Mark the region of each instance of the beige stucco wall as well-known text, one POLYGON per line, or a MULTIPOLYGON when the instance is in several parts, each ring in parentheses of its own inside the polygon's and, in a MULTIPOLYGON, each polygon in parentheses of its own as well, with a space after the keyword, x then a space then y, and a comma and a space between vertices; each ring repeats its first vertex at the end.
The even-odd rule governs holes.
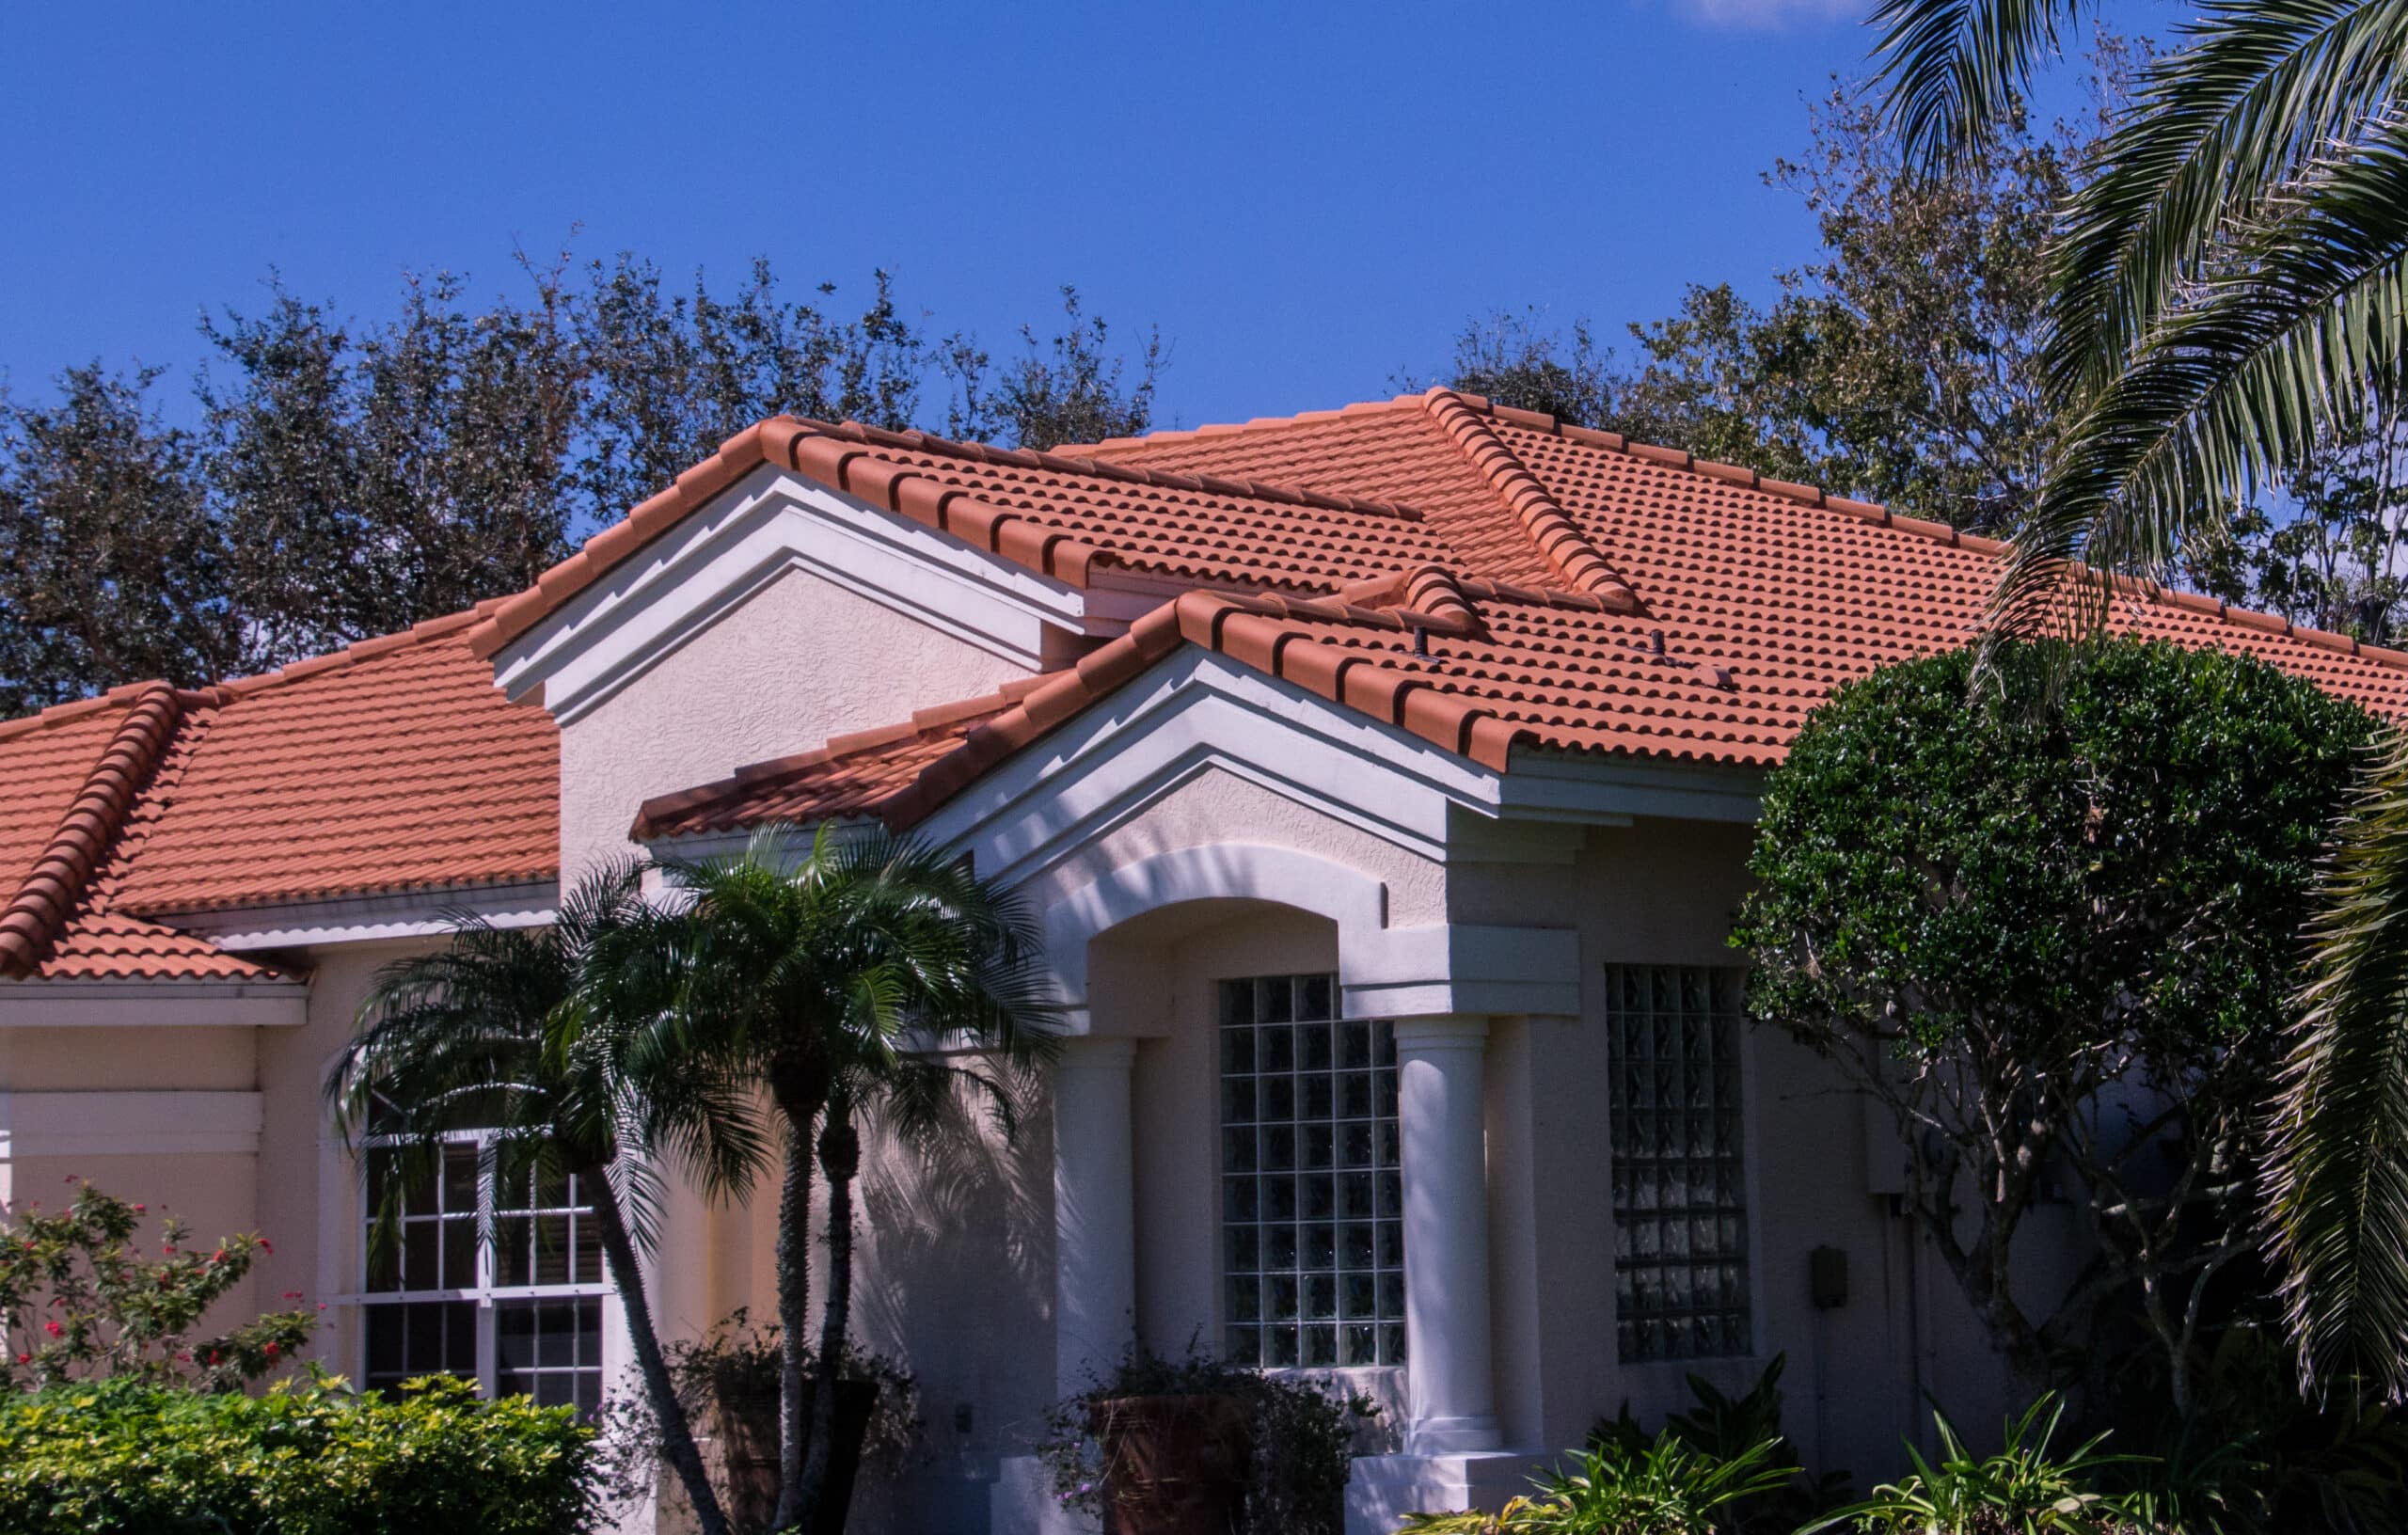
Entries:
POLYGON ((667 655, 600 704, 568 722, 562 731, 562 865, 571 878, 598 859, 627 851, 626 834, 644 799, 723 778, 741 765, 819 747, 832 735, 894 724, 920 708, 979 695, 1027 670, 800 569, 790 570, 667 655))

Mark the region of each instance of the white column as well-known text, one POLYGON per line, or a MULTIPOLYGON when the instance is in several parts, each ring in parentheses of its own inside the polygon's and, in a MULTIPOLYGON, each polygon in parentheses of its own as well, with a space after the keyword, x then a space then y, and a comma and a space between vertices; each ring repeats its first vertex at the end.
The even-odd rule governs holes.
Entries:
POLYGON ((1407 1453, 1437 1454, 1497 1448, 1502 1440, 1494 1408, 1483 1097, 1486 1020, 1473 1017, 1436 1016, 1397 1020, 1393 1025, 1398 1057, 1408 1369, 1407 1453))
POLYGON ((1054 1068, 1055 1321, 1057 1340, 1057 1390, 1066 1395, 1085 1388, 1091 1375, 1116 1366, 1133 1340, 1135 1273, 1131 1079, 1136 1041, 1128 1037, 1081 1036, 1067 1038, 1054 1068))

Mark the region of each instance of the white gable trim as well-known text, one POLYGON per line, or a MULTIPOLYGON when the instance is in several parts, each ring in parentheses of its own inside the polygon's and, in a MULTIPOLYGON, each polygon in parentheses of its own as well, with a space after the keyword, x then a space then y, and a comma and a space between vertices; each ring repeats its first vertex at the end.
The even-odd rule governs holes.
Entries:
POLYGON ((973 855, 982 873, 1010 882, 1022 882, 1059 862, 1180 784, 1212 769, 1234 774, 1429 859, 1447 857, 1449 805, 1459 804, 1494 815, 1500 775, 1418 737, 1201 648, 1183 647, 972 785, 938 810, 922 830, 930 839, 973 855))
MULTIPOLYGON (((541 687, 546 706, 563 725, 604 701, 690 638, 788 570, 801 569, 1034 672, 1066 641, 1090 632, 1085 593, 936 530, 795 475, 766 466, 749 474, 590 586, 496 655, 496 679, 515 700, 541 687)), ((1098 614, 1099 632, 1117 632, 1126 619, 1098 614)), ((858 657, 832 657, 832 664, 857 664, 858 657)))

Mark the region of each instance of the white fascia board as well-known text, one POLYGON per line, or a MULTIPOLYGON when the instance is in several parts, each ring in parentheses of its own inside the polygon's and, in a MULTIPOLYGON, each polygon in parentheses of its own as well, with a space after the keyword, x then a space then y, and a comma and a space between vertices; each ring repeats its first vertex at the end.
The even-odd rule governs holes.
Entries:
POLYGON ((981 873, 1011 883, 1027 879, 1139 812, 1182 782, 1218 768, 1427 858, 1447 857, 1449 806, 1455 803, 1495 814, 1500 775, 1403 732, 1208 651, 1183 647, 967 789, 931 816, 923 832, 934 842, 973 855, 981 873))
POLYGON ((128 978, 103 980, 32 979, 0 983, 0 1027, 297 1027, 307 1022, 308 985, 296 980, 261 981, 128 978))
POLYGON ((1752 824, 1760 815, 1764 770, 1708 764, 1637 762, 1595 754, 1515 749, 1497 812, 1506 819, 1621 826, 1639 816, 1752 824))
POLYGON ((60 1156, 257 1154, 262 1120, 261 1094, 252 1091, 171 1090, 118 1092, 41 1092, 0 1091, 0 1160, 60 1156))
POLYGON ((236 953, 387 941, 446 934, 455 929, 464 918, 475 918, 495 928, 540 927, 555 920, 559 895, 556 880, 502 885, 400 892, 308 902, 266 903, 165 915, 157 919, 204 938, 220 949, 236 953))
POLYGON ((792 568, 809 573, 1033 671, 1044 664, 1047 633, 1076 637, 1087 632, 1083 592, 913 520, 766 465, 757 468, 569 601, 495 657, 497 682, 515 700, 541 685, 546 706, 562 724, 598 704, 690 637, 792 568))

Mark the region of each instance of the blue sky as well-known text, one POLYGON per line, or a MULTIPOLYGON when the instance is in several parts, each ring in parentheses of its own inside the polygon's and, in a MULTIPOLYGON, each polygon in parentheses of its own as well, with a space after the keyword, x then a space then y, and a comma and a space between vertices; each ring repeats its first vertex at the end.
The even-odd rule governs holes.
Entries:
POLYGON ((10 6, 0 26, 0 368, 18 393, 42 392, 55 369, 95 356, 185 369, 202 354, 194 323, 202 307, 256 303, 266 270, 346 312, 383 313, 404 268, 467 270, 478 293, 510 289, 512 248, 628 249, 731 279, 759 252, 795 287, 830 277, 857 295, 874 265, 894 267, 905 300, 998 342, 1022 318, 1045 319, 1064 280, 1118 324, 1158 324, 1174 348, 1159 415, 1190 425, 1380 396, 1399 366, 1432 369, 1468 313, 1539 303, 1560 320, 1590 315, 1607 333, 1671 309, 1685 281, 1730 278, 1754 293, 1813 249, 1810 220, 1760 173, 1803 141, 1806 104, 1834 71, 1859 71, 1869 37, 1845 0, 1649 0, 1585 5, 989 6, 10 6))

